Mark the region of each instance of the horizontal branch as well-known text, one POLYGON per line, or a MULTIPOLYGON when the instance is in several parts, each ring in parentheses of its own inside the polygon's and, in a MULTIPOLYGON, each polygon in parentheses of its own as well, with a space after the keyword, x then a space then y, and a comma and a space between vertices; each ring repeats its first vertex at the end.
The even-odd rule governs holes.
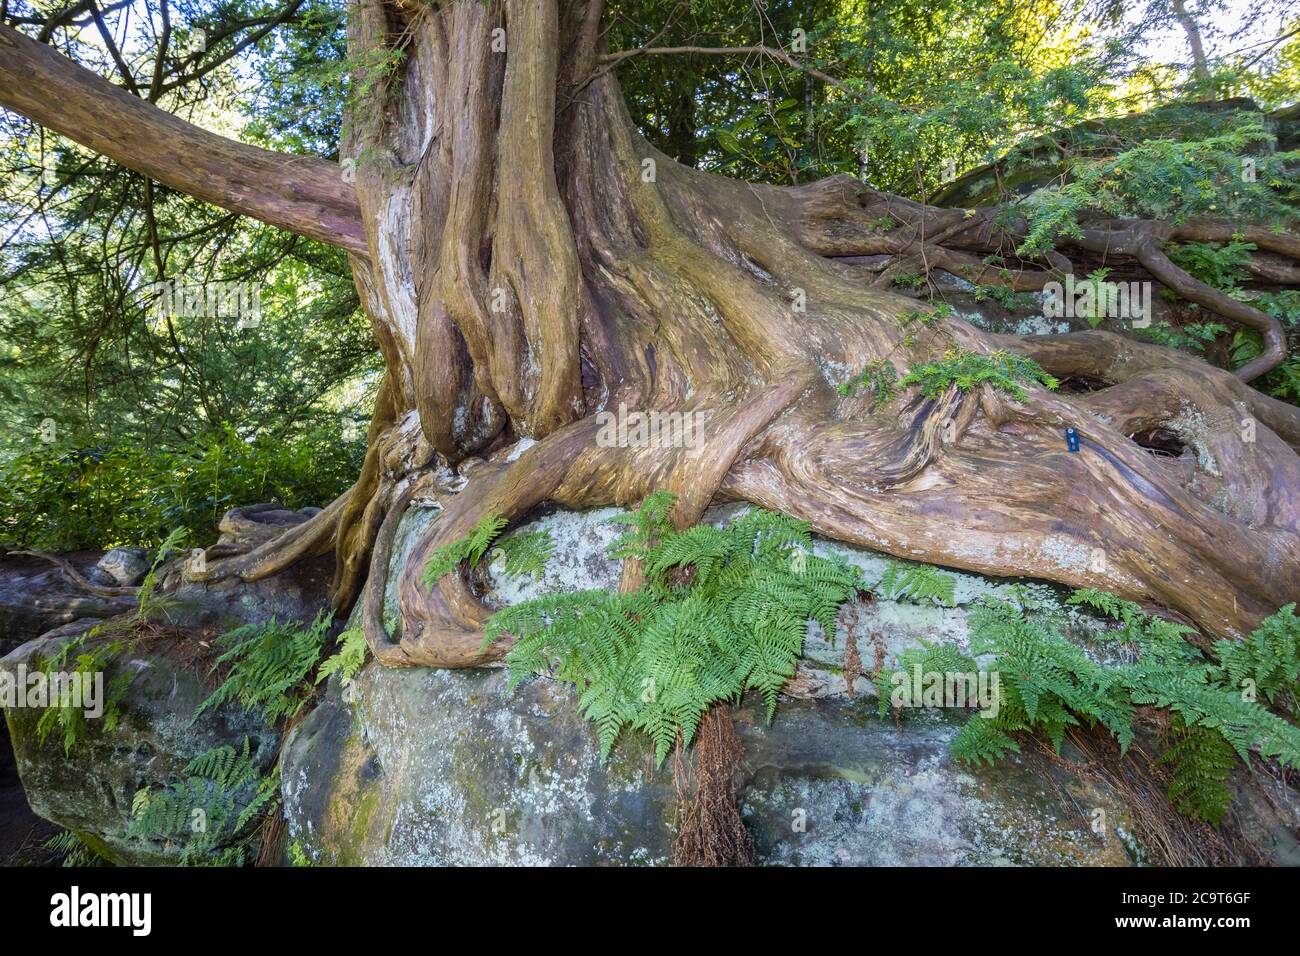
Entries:
POLYGON ((204 130, 134 96, 43 44, 0 24, 0 105, 173 189, 301 235, 363 255, 368 253, 356 192, 338 164, 317 157, 294 156, 254 147, 204 130))

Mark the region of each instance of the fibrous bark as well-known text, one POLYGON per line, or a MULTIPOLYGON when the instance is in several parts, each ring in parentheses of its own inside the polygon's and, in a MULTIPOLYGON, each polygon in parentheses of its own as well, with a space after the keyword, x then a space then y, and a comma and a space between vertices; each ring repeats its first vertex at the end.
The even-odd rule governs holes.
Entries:
MULTIPOLYGON (((599 0, 461 0, 436 4, 358 0, 350 9, 350 45, 362 71, 377 51, 400 50, 402 68, 379 82, 359 83, 343 154, 356 162, 356 225, 336 225, 388 367, 363 472, 352 490, 307 524, 248 554, 210 563, 202 575, 260 576, 299 556, 336 548, 336 604, 363 597, 366 633, 379 659, 395 666, 474 667, 500 658, 510 640, 481 649, 486 609, 462 575, 447 575, 430 592, 420 580, 424 560, 493 510, 513 521, 547 500, 576 508, 634 504, 661 487, 680 496, 673 520, 690 524, 715 498, 746 500, 809 520, 817 533, 891 554, 990 574, 1031 576, 1104 589, 1166 609, 1215 635, 1239 636, 1300 591, 1300 412, 1244 384, 1281 360, 1285 344, 1275 320, 1190 278, 1161 251, 1169 239, 1224 239, 1243 228, 1233 223, 1095 222, 1009 279, 983 266, 988 253, 1012 254, 1024 227, 994 210, 941 209, 882 194, 846 176, 791 189, 732 181, 674 163, 636 134, 601 42, 599 0), (863 267, 863 257, 884 256, 891 267, 947 268, 976 280, 1034 290, 1085 260, 1123 261, 1206 308, 1262 332, 1266 352, 1237 376, 1178 353, 1104 333, 1018 338, 987 334, 953 315, 910 335, 898 317, 917 306, 863 267), (1030 388, 1023 404, 987 387, 928 398, 909 390, 879 409, 870 395, 842 396, 835 386, 881 358, 901 374, 949 349, 1022 351, 1053 373, 1101 383, 1089 395, 1030 388), (619 408, 700 414, 700 447, 603 447, 595 414, 619 408), (400 577, 398 634, 388 635, 381 615, 383 580, 399 513, 421 492, 446 504, 400 577), (1153 428, 1173 429, 1197 457, 1156 458, 1132 438, 1153 428), (1078 453, 1066 448, 1067 427, 1082 437, 1078 453), (873 226, 884 215, 898 224, 886 233, 873 226)), ((1300 254, 1300 236, 1245 228, 1267 258, 1255 271, 1287 281, 1300 254)), ((3 89, 0 102, 54 124, 51 109, 3 89)), ((77 139, 78 122, 55 126, 77 139)), ((306 232, 294 213, 281 223, 306 232)))

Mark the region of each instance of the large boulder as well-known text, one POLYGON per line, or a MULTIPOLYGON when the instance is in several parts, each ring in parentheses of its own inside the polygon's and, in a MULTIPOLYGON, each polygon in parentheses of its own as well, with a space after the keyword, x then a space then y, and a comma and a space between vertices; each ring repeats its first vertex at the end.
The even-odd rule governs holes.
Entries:
POLYGON ((265 623, 270 620, 311 622, 318 614, 329 609, 329 586, 333 576, 334 560, 331 554, 295 562, 279 574, 251 582, 245 582, 236 577, 207 582, 184 582, 167 593, 157 616, 169 625, 184 628, 212 628, 226 630, 248 623, 265 623))
MULTIPOLYGON (((344 864, 657 864, 670 862, 675 790, 670 766, 655 770, 646 741, 625 733, 607 765, 600 765, 595 732, 577 712, 570 690, 547 679, 530 680, 511 694, 501 669, 451 671, 386 669, 371 662, 349 687, 332 686, 324 702, 291 733, 282 756, 283 799, 291 839, 317 861, 344 864)), ((843 642, 833 649, 814 628, 794 689, 802 699, 785 699, 771 725, 751 702, 736 713, 745 753, 741 802, 761 862, 777 864, 1124 864, 1139 855, 1131 813, 1113 788, 1062 763, 1028 753, 989 769, 954 763, 946 750, 964 715, 927 714, 896 723, 877 719, 869 680, 858 679, 855 698, 845 697, 843 642)), ((487 599, 505 605, 549 590, 617 586, 619 566, 604 555, 604 547, 619 531, 604 510, 581 513, 557 511, 519 530, 547 526, 558 546, 542 581, 492 578, 487 599)), ((857 607, 850 630, 863 661, 871 662, 878 639, 891 658, 921 639, 967 642, 965 611, 979 596, 1006 585, 959 574, 955 608, 876 602, 857 607)), ((437 516, 436 508, 412 508, 398 530, 386 599, 393 610, 393 580, 422 530, 437 516)), ((820 541, 817 550, 839 550, 875 580, 885 557, 820 541)), ((710 520, 726 520, 734 509, 713 509, 710 520)), ((1038 597, 1047 601, 1054 591, 1040 584, 1038 597)))
MULTIPOLYGON (((255 764, 267 770, 273 765, 280 743, 278 732, 256 716, 228 704, 193 718, 195 708, 212 690, 204 682, 207 666, 190 643, 179 637, 171 641, 152 641, 145 647, 126 650, 111 660, 104 672, 105 689, 121 674, 128 680, 117 727, 109 731, 102 720, 86 720, 87 732, 67 752, 57 731, 41 742, 36 728, 44 709, 24 706, 4 708, 15 762, 33 812, 75 833, 104 858, 119 864, 176 864, 182 846, 165 840, 129 834, 133 796, 143 787, 161 788, 182 778, 186 763, 210 748, 229 744, 240 748, 247 737, 255 764)), ((0 661, 0 668, 14 679, 37 670, 69 641, 78 639, 95 624, 91 621, 81 621, 29 642, 0 661)))

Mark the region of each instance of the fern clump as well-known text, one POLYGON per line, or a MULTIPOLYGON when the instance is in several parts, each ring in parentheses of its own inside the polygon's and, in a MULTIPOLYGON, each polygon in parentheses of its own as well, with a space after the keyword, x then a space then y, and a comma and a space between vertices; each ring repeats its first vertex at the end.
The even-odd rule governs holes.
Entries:
POLYGON ((1237 763, 1235 751, 1218 732, 1204 727, 1188 727, 1181 719, 1175 718, 1172 729, 1176 742, 1159 758, 1158 763, 1170 767, 1172 779, 1167 792, 1171 803, 1183 814, 1218 826, 1231 805, 1232 797, 1229 781, 1237 763))
POLYGON ((252 825, 276 799, 279 789, 279 769, 264 775, 252 760, 249 738, 244 738, 242 751, 228 745, 213 748, 195 757, 184 769, 185 778, 159 790, 143 787, 134 795, 128 836, 160 840, 167 844, 182 843, 181 865, 208 865, 241 866, 245 860, 245 843, 251 835, 252 825))
POLYGON ((660 764, 681 735, 682 746, 689 746, 704 712, 717 701, 737 701, 747 689, 758 690, 772 719, 781 687, 794 675, 809 620, 816 620, 833 640, 837 608, 862 582, 857 571, 842 562, 812 555, 810 526, 790 517, 762 510, 749 511, 722 529, 702 524, 677 532, 668 521, 674 497, 660 491, 650 496, 638 511, 617 518, 628 530, 610 546, 611 557, 642 560, 645 580, 636 593, 618 594, 598 590, 545 596, 498 611, 487 623, 485 646, 508 632, 517 638, 508 655, 512 688, 531 674, 545 674, 577 687, 579 709, 598 726, 602 760, 607 757, 624 727, 648 734, 660 764))
POLYGON ((1215 676, 1230 686, 1241 690, 1247 700, 1262 695, 1269 704, 1285 710, 1293 720, 1299 715, 1297 709, 1300 704, 1300 618, 1295 615, 1296 603, 1290 603, 1263 621, 1255 631, 1240 642, 1221 640, 1215 644, 1214 653, 1220 669, 1215 676))
POLYGON ((1231 800, 1227 782, 1237 759, 1248 763, 1252 754, 1275 759, 1284 767, 1300 768, 1300 729, 1263 703, 1295 707, 1300 673, 1300 623, 1291 604, 1279 610, 1242 642, 1219 641, 1210 656, 1186 640, 1189 627, 1146 615, 1136 604, 1098 590, 1077 590, 1067 603, 1094 608, 1121 625, 1114 637, 1134 648, 1138 657, 1132 664, 1103 666, 1061 635, 1057 622, 1046 616, 1027 617, 1019 605, 991 598, 970 616, 972 654, 994 654, 1001 677, 999 706, 993 717, 973 716, 950 746, 955 757, 972 762, 990 762, 1017 748, 1013 734, 1023 731, 1045 732, 1058 752, 1068 727, 1082 724, 1104 726, 1126 751, 1133 738, 1136 707, 1149 706, 1168 711, 1174 742, 1160 760, 1171 768, 1170 799, 1181 812, 1218 824, 1231 800))
POLYGON ((62 866, 72 868, 91 867, 107 865, 107 861, 92 849, 82 836, 71 830, 61 830, 42 844, 43 848, 62 857, 62 866))
POLYGON ((540 580, 546 563, 553 554, 555 546, 547 529, 517 534, 498 540, 509 522, 497 512, 487 512, 465 537, 434 551, 427 561, 422 573, 422 581, 427 589, 432 589, 439 579, 465 561, 472 568, 492 549, 492 556, 503 560, 505 573, 514 576, 530 575, 540 580))
MULTIPOLYGON (((52 688, 67 682, 70 687, 78 684, 84 689, 99 675, 103 675, 113 660, 127 648, 128 642, 122 638, 106 639, 101 636, 102 626, 97 626, 65 643, 58 652, 43 662, 42 669, 48 686, 52 688), (56 683, 55 675, 62 675, 56 683)), ((56 730, 61 735, 65 754, 87 734, 85 690, 80 697, 51 692, 49 702, 37 721, 36 730, 38 743, 43 745, 56 730)), ((119 724, 122 713, 121 709, 131 677, 127 671, 120 671, 104 686, 101 718, 104 731, 111 733, 119 724)))
POLYGON ((939 360, 913 367, 899 383, 900 387, 917 386, 926 397, 937 398, 953 385, 964 392, 986 385, 1010 395, 1017 401, 1024 402, 1028 397, 1023 386, 1030 383, 1039 383, 1051 390, 1057 388, 1059 382, 1028 357, 1001 350, 995 350, 987 355, 963 349, 948 349, 939 360))
POLYGON ((340 649, 321 664, 314 682, 318 684, 337 672, 345 683, 353 680, 364 664, 369 654, 369 646, 363 630, 358 627, 343 631, 336 642, 340 649))
POLYGON ((257 712, 270 724, 297 714, 310 698, 310 675, 320 661, 329 633, 332 615, 321 613, 308 628, 279 623, 273 618, 269 623, 245 625, 218 637, 218 644, 227 648, 217 659, 213 666, 214 671, 226 664, 230 672, 216 690, 195 709, 195 716, 227 702, 238 702, 244 709, 257 712))

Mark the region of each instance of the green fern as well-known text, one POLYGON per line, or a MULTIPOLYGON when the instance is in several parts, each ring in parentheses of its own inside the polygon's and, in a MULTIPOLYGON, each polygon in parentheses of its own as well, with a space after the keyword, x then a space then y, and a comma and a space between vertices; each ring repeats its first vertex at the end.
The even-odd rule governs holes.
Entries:
POLYGON ((609 555, 616 559, 643 559, 657 540, 665 534, 671 534, 673 530, 669 518, 677 496, 663 490, 653 492, 647 497, 637 511, 620 514, 611 519, 612 523, 629 526, 627 530, 610 545, 609 555))
POLYGON ((876 588, 880 596, 896 600, 906 600, 913 603, 934 602, 947 607, 954 607, 956 578, 929 565, 890 561, 876 588))
POLYGON ((476 565, 508 524, 507 519, 495 512, 487 512, 466 536, 435 550, 427 561, 422 573, 422 580, 426 588, 431 590, 440 579, 455 568, 463 561, 468 562, 470 566, 476 565))
POLYGON ((269 724, 297 714, 311 697, 310 675, 318 665, 328 637, 332 616, 322 612, 308 628, 279 623, 273 618, 269 623, 245 625, 218 637, 218 644, 228 648, 213 664, 213 671, 227 664, 230 672, 215 691, 196 708, 195 716, 227 702, 238 702, 244 709, 260 713, 269 724))
POLYGON ((880 668, 873 680, 877 691, 879 716, 883 718, 888 713, 894 688, 901 682, 911 684, 913 672, 945 675, 951 673, 968 674, 978 672, 976 662, 953 645, 921 641, 918 646, 907 649, 898 659, 894 668, 880 668))
MULTIPOLYGON (((126 649, 129 642, 121 638, 109 639, 104 636, 102 626, 98 625, 81 635, 65 643, 58 652, 43 662, 42 669, 50 691, 50 700, 38 719, 36 729, 38 744, 43 745, 56 730, 61 735, 65 756, 87 734, 85 690, 98 675, 104 675, 114 659, 126 649), (78 682, 83 689, 80 701, 74 700, 75 695, 56 693, 54 688, 65 681, 78 682)), ((111 733, 119 724, 131 674, 122 669, 103 686, 101 725, 105 732, 111 733)))
POLYGON ((422 581, 427 589, 432 589, 439 580, 464 561, 473 568, 491 548, 494 556, 504 559, 504 573, 514 576, 528 574, 540 579, 547 561, 553 555, 555 546, 548 529, 518 534, 497 541, 509 522, 498 513, 488 511, 466 536, 434 551, 423 568, 422 581))
POLYGON ((341 649, 321 664, 314 683, 320 683, 335 673, 339 673, 344 682, 351 681, 361 669, 369 654, 369 646, 363 630, 358 627, 343 631, 336 643, 341 649))
POLYGON ((1202 727, 1189 728, 1179 718, 1175 723, 1174 734, 1177 740, 1159 759, 1157 763, 1172 767, 1172 778, 1168 791, 1168 798, 1180 812, 1192 818, 1204 820, 1217 827, 1230 807, 1233 798, 1229 783, 1237 762, 1234 750, 1218 732, 1202 727))
POLYGON ((1016 740, 996 726, 991 720, 976 716, 967 721, 949 746, 951 754, 956 758, 973 764, 986 763, 991 766, 1010 752, 1020 753, 1020 748, 1016 740))
POLYGON ((761 693, 771 720, 780 691, 795 672, 809 620, 817 620, 833 641, 837 607, 862 583, 857 571, 842 562, 812 555, 810 526, 783 515, 755 509, 735 519, 724 529, 701 524, 677 533, 667 520, 675 499, 661 492, 649 497, 639 510, 616 519, 630 529, 609 548, 613 557, 633 557, 644 561, 645 579, 640 591, 630 594, 590 591, 546 596, 501 610, 487 622, 485 645, 508 633, 517 638, 507 657, 513 687, 531 674, 545 674, 576 686, 580 711, 596 725, 604 760, 625 728, 644 733, 653 741, 657 762, 662 762, 680 735, 688 747, 705 711, 717 701, 737 701, 747 689, 761 693))
POLYGON ((952 745, 954 756, 977 763, 998 757, 997 748, 1018 731, 1045 732, 1059 752, 1067 727, 1081 723, 1104 726, 1126 750, 1132 739, 1135 707, 1149 706, 1169 711, 1177 741, 1161 759, 1174 769, 1169 799, 1183 812, 1217 824, 1227 809, 1226 782, 1236 757, 1247 763, 1254 754, 1292 768, 1300 768, 1300 728, 1241 692, 1241 681, 1251 679, 1271 704, 1295 700, 1300 623, 1290 604, 1266 620, 1245 642, 1219 641, 1211 657, 1185 639, 1191 628, 1141 613, 1137 605, 1105 593, 1086 589, 1075 592, 1068 604, 1089 606, 1124 624, 1119 636, 1137 650, 1137 661, 1121 666, 1102 666, 1062 636, 1051 617, 1027 617, 1019 606, 990 598, 970 615, 972 654, 994 654, 1002 677, 1000 707, 995 718, 973 717, 952 745))
POLYGON ((507 575, 516 576, 530 575, 536 579, 541 578, 547 563, 554 553, 555 545, 548 529, 512 535, 499 540, 493 550, 493 559, 500 558, 504 561, 503 569, 507 575))
POLYGON ((1108 592, 1088 588, 1076 589, 1065 603, 1074 606, 1087 606, 1115 620, 1120 621, 1127 625, 1142 619, 1143 613, 1139 605, 1133 602, 1122 599, 1108 592))
POLYGON ((253 823, 266 813, 279 794, 279 767, 264 775, 252 760, 250 740, 245 737, 241 751, 227 745, 213 748, 195 757, 184 769, 185 778, 160 789, 142 788, 134 794, 128 836, 160 841, 167 845, 181 844, 181 865, 242 866, 245 860, 245 847, 254 833, 253 823))
POLYGON ((44 842, 43 848, 62 857, 62 866, 75 868, 105 866, 108 862, 91 848, 79 834, 70 830, 62 830, 44 842))
POLYGON ((1215 646, 1215 655, 1222 670, 1221 679, 1231 687, 1260 694, 1272 705, 1284 708, 1294 719, 1297 715, 1297 705, 1300 700, 1300 618, 1295 615, 1296 603, 1290 603, 1263 621, 1257 629, 1243 641, 1219 640, 1215 646))

